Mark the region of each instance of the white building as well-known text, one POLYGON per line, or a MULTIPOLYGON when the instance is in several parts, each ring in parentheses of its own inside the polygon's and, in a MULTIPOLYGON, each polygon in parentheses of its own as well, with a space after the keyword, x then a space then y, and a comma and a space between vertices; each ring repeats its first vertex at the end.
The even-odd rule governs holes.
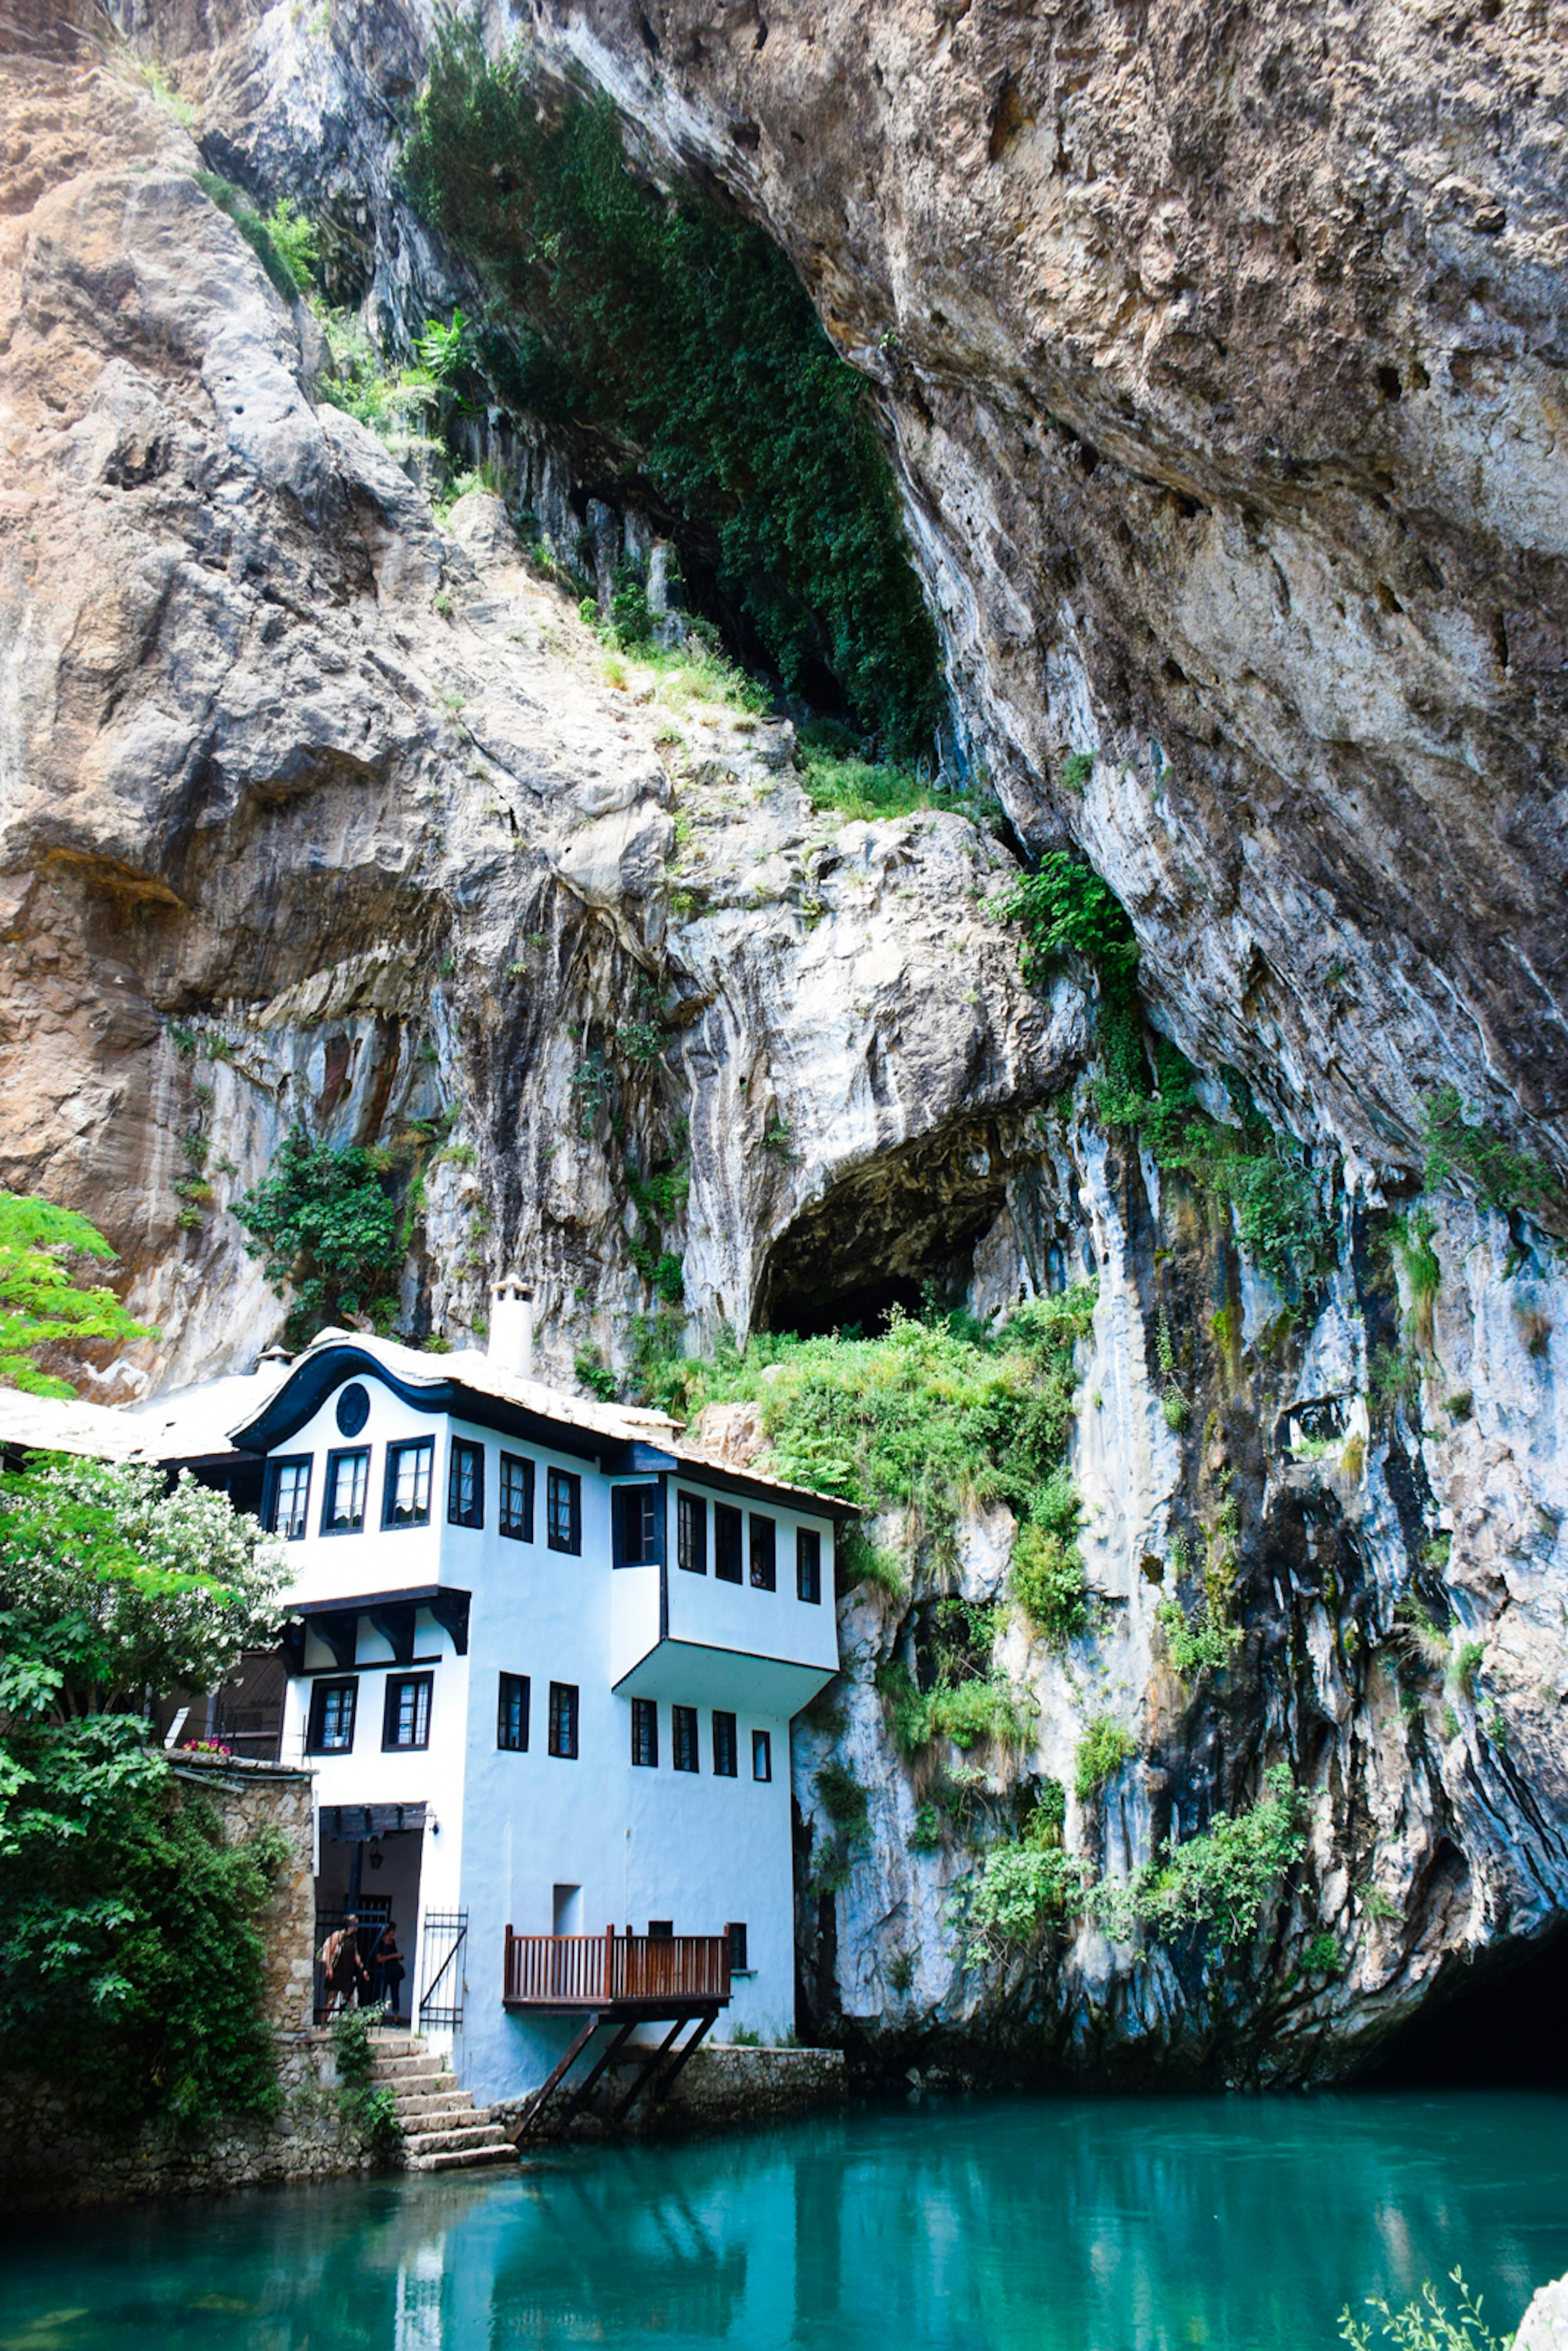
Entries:
POLYGON ((847 1506, 725 1465, 681 1443, 665 1416, 562 1396, 501 1364, 527 1361, 526 1304, 516 1291, 498 1299, 491 1353, 424 1353, 375 1338, 324 1332, 232 1435, 230 1461, 265 1459, 261 1513, 293 1550, 283 1757, 308 1759, 316 1772, 321 1913, 394 1919, 410 1970, 402 2005, 437 2041, 451 2034, 461 2079, 486 2104, 538 2086, 593 2013, 620 2027, 684 2015, 777 2039, 795 2018, 789 1722, 837 1670, 833 1539, 847 1506))

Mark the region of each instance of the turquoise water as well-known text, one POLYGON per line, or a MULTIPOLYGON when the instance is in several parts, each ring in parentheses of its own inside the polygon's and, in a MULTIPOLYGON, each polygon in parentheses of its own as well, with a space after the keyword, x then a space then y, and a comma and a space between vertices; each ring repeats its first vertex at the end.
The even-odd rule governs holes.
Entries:
POLYGON ((1306 2100, 974 2101, 873 2110, 723 2142, 547 2153, 517 2175, 377 2179, 73 2219, 0 2241, 0 2351, 521 2351, 538 2344, 893 2351, 1333 2351, 1341 2306, 1374 2291, 1399 2299, 1458 2265, 1483 2293, 1493 2326, 1513 2325, 1535 2284, 1568 2270, 1568 2099, 1557 2095, 1407 2092, 1306 2100))

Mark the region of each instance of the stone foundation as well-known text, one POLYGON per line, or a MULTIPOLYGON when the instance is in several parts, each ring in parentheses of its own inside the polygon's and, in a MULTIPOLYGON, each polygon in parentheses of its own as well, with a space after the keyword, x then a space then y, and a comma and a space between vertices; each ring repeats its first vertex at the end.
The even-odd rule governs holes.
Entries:
MULTIPOLYGON (((589 2105, 574 2119, 570 2137, 597 2139, 615 2135, 720 2134, 755 2124, 768 2124, 841 2105, 848 2091, 843 2053, 826 2049, 790 2049, 722 2045, 700 2048, 682 2072, 667 2102, 657 2107, 644 2097, 625 2125, 612 2126, 610 2116, 634 2080, 636 2068, 628 2063, 612 2067, 597 2087, 589 2105)), ((527 2100, 494 2107, 495 2118, 509 2130, 517 2128, 527 2100)))

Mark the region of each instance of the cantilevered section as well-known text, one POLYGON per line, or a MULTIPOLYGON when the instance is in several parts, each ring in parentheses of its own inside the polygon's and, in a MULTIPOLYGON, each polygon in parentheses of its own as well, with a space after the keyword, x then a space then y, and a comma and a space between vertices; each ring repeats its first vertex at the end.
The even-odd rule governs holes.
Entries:
POLYGON ((520 1936, 507 1928, 503 2001, 508 2008, 555 2012, 597 2012, 609 2021, 668 2018, 700 2006, 728 2004, 730 1995, 730 1947, 727 1937, 676 1937, 616 1936, 611 1928, 601 1936, 520 1936))

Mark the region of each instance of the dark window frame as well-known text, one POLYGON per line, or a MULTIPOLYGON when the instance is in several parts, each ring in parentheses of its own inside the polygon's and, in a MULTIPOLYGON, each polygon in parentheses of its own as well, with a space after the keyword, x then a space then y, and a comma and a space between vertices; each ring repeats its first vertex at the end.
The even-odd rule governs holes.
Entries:
MULTIPOLYGON (((383 1753, 422 1752, 428 1750, 434 1704, 434 1673, 400 1671, 388 1673, 384 1692, 382 1749, 383 1753), (396 1694, 406 1688, 417 1688, 422 1685, 425 1690, 423 1737, 402 1740, 392 1737, 397 1704, 396 1694)), ((415 1699, 415 1722, 417 1727, 418 1703, 415 1699)))
POLYGON ((482 1530, 485 1522, 486 1447, 481 1440, 454 1437, 450 1444, 447 1489, 447 1523, 463 1528, 482 1530), (471 1464, 474 1469, 473 1499, 466 1513, 457 1508, 460 1466, 464 1463, 471 1464))
POLYGON ((552 1680, 549 1686, 549 1706, 548 1744, 549 1755, 561 1760, 579 1760, 580 1752, 580 1686, 560 1684, 552 1680), (563 1743, 562 1734, 563 1723, 570 1743, 563 1743))
POLYGON ((659 1765, 659 1730, 657 1700, 634 1696, 631 1702, 631 1760, 633 1767, 657 1769, 659 1765))
POLYGON ((612 1515, 612 1564, 615 1568, 664 1564, 664 1488, 661 1480, 655 1479, 613 1487, 611 1495, 612 1515))
POLYGON ((299 1522, 297 1531, 284 1532, 281 1539, 291 1541, 305 1539, 308 1532, 308 1512, 314 1458, 313 1454, 277 1457, 268 1461, 263 1516, 263 1523, 268 1532, 280 1533, 277 1524, 278 1493, 282 1472, 305 1469, 305 1486, 298 1514, 299 1522))
POLYGON ((431 1521, 434 1483, 434 1437, 428 1436, 391 1441, 387 1445, 383 1479, 382 1531, 402 1531, 429 1525, 431 1521), (422 1516, 397 1519, 392 1513, 400 1467, 403 1455, 422 1450, 425 1453, 427 1463, 424 1509, 422 1516))
POLYGON ((718 1777, 738 1778, 738 1734, 737 1715, 727 1710, 714 1709, 712 1718, 713 1775, 718 1777))
POLYGON ((581 1556, 582 1500, 582 1480, 580 1474, 551 1466, 549 1469, 547 1483, 547 1547, 552 1552, 568 1556, 581 1556), (568 1499, 569 1540, 558 1540, 556 1506, 558 1491, 565 1491, 568 1499))
POLYGON ((359 1677, 358 1674, 351 1676, 326 1677, 313 1681, 307 1736, 307 1751, 312 1754, 335 1755, 351 1753, 357 1727, 359 1677), (329 1698, 346 1696, 348 1700, 348 1739, 327 1745, 324 1740, 324 1717, 329 1698))
POLYGON ((503 1451, 499 1457, 497 1524, 499 1535, 506 1539, 534 1542, 536 1465, 530 1458, 503 1451), (508 1470, 522 1470, 523 1508, 520 1525, 510 1521, 508 1515, 508 1470))
POLYGON ((695 1707, 674 1704, 671 1708, 672 1719, 671 1735, 672 1766, 674 1771, 700 1774, 700 1732, 698 1710, 695 1707))
POLYGON ((799 1526, 796 1531, 797 1573, 797 1597, 802 1604, 820 1604, 821 1596, 821 1540, 820 1531, 799 1526))
POLYGON ((329 1449, 327 1455, 322 1493, 319 1531, 322 1536, 350 1536, 364 1533, 368 1518, 371 1465, 371 1447, 355 1444, 329 1449), (364 1498, 359 1526, 335 1526, 330 1521, 330 1514, 334 1507, 339 1476, 342 1464, 361 1458, 365 1466, 364 1498))
POLYGON ((747 1922, 727 1922, 724 1932, 728 1949, 730 1975, 749 1973, 747 1922))
POLYGON ((715 1560, 715 1579, 736 1584, 743 1583, 745 1577, 745 1515, 740 1510, 730 1505, 716 1502, 714 1507, 715 1560), (729 1554, 730 1540, 733 1536, 733 1558, 729 1554))
POLYGON ((751 1588, 771 1592, 777 1591, 777 1520, 770 1514, 749 1512, 747 1555, 748 1579, 751 1588))
POLYGON ((707 1503, 706 1496, 677 1489, 677 1565, 682 1571, 706 1575, 707 1572, 707 1503), (695 1541, 690 1540, 695 1530, 695 1541))
POLYGON ((528 1752, 531 1689, 530 1677, 501 1671, 498 1677, 497 1751, 524 1753, 528 1752), (518 1735, 515 1740, 507 1735, 511 1726, 508 1701, 515 1696, 519 1701, 517 1708, 518 1735))
POLYGON ((751 1733, 752 1751, 752 1779, 756 1783, 770 1783, 772 1780, 770 1732, 765 1729, 754 1729, 751 1733), (765 1769, 758 1769, 759 1764, 765 1765, 765 1769))

